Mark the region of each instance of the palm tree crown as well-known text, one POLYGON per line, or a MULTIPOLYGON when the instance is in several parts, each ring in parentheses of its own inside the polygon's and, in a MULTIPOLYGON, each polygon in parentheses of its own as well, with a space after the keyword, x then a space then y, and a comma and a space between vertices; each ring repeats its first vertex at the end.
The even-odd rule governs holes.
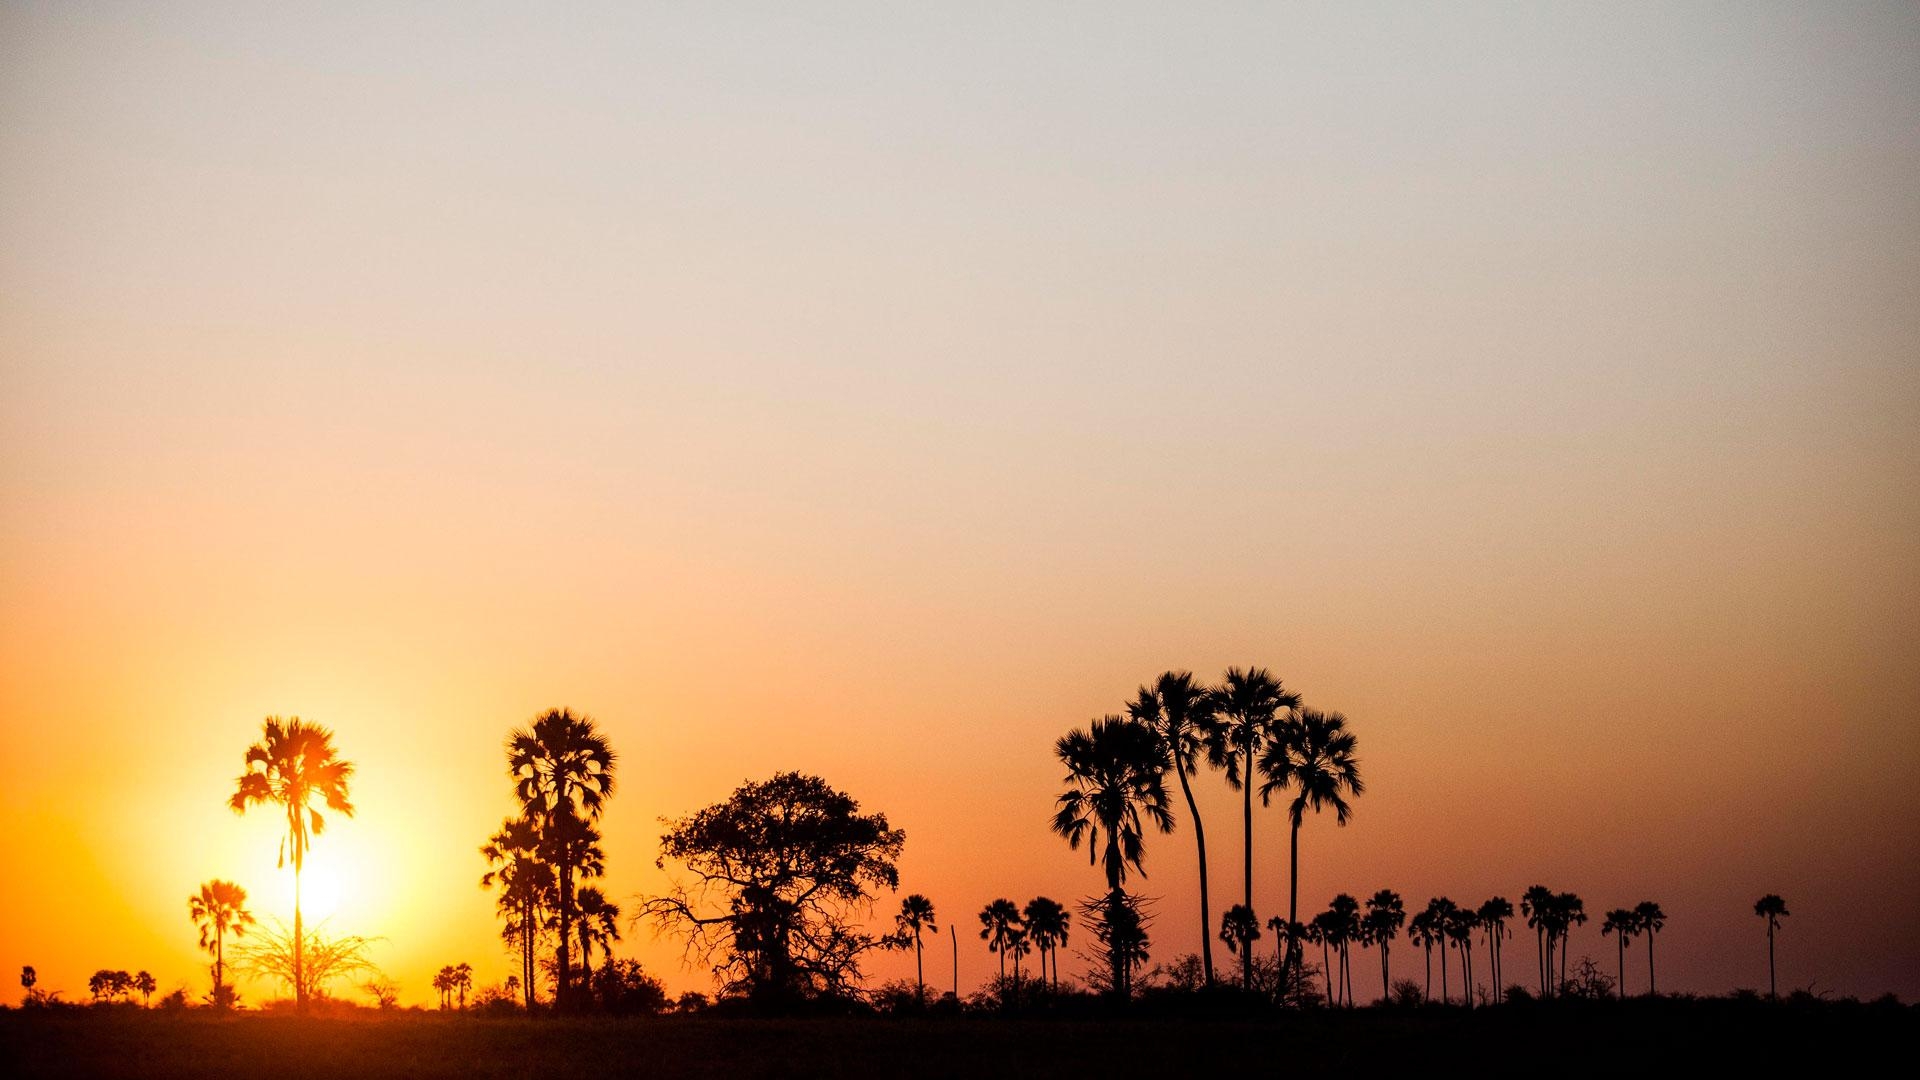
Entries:
POLYGON ((312 804, 317 797, 330 809, 351 817, 353 812, 347 788, 355 765, 338 758, 329 728, 294 717, 284 722, 277 716, 265 719, 262 738, 245 752, 246 771, 240 776, 228 806, 236 813, 243 813, 255 804, 274 803, 283 807, 288 817, 288 835, 282 839, 280 865, 284 866, 289 856, 297 873, 313 838, 323 832, 326 820, 312 804))
POLYGON ((221 1000, 220 987, 224 985, 224 938, 229 932, 238 937, 244 936, 246 929, 255 923, 254 917, 246 907, 247 895, 243 887, 229 881, 214 879, 202 884, 198 894, 189 897, 189 911, 191 919, 199 930, 199 947, 214 955, 215 1001, 221 1000))
POLYGON ((1090 863, 1104 835, 1104 849, 1100 857, 1110 891, 1118 891, 1124 883, 1128 866, 1140 871, 1144 852, 1144 820, 1167 833, 1174 826, 1163 781, 1164 768, 1158 736, 1146 726, 1116 715, 1094 720, 1086 730, 1076 729, 1057 740, 1056 755, 1068 770, 1064 780, 1071 788, 1059 796, 1051 827, 1077 849, 1084 838, 1089 845, 1090 863))

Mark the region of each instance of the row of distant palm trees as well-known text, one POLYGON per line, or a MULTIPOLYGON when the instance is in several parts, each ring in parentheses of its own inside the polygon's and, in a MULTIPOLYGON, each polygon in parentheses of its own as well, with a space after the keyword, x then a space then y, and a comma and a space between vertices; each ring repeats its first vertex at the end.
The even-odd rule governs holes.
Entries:
MULTIPOLYGON (((1242 901, 1226 912, 1220 932, 1241 960, 1243 986, 1253 986, 1252 944, 1260 927, 1253 903, 1254 795, 1257 787, 1262 807, 1287 794, 1287 816, 1290 829, 1286 927, 1298 926, 1299 833, 1308 812, 1332 811, 1338 824, 1345 825, 1353 812, 1348 799, 1364 792, 1355 738, 1343 714, 1303 707, 1300 697, 1262 667, 1233 668, 1215 686, 1199 683, 1189 671, 1168 671, 1138 690, 1122 715, 1107 715, 1058 739, 1054 752, 1066 769, 1067 790, 1058 797, 1051 826, 1077 850, 1084 839, 1105 870, 1110 907, 1123 901, 1127 869, 1140 869, 1148 826, 1166 834, 1176 827, 1165 780, 1170 773, 1178 784, 1192 825, 1199 867, 1200 951, 1205 984, 1214 985, 1213 929, 1205 832, 1192 785, 1203 768, 1220 769, 1229 788, 1242 794, 1242 901)), ((1280 983, 1286 986, 1300 959, 1300 935, 1286 935, 1280 983)), ((1126 973, 1115 968, 1116 986, 1126 973)))

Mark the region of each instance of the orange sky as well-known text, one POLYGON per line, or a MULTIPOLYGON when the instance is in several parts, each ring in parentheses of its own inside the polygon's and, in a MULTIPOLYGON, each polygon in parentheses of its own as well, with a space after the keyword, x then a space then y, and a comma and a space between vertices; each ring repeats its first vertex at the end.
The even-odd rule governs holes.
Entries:
MULTIPOLYGON (((205 990, 185 897, 207 877, 239 879, 265 916, 287 913, 270 815, 236 819, 223 804, 263 715, 298 714, 336 728, 360 812, 318 840, 309 895, 336 929, 382 936, 374 958, 419 1002, 440 964, 471 961, 485 983, 507 975, 475 849, 510 808, 500 743, 509 727, 563 703, 597 716, 624 758, 606 824, 614 897, 655 891, 658 825, 783 767, 819 772, 907 830, 904 883, 963 924, 962 987, 989 972, 973 913, 995 896, 1085 896, 1100 878, 1045 827, 1059 778, 1050 743, 1164 669, 1259 663, 1357 727, 1370 791, 1347 830, 1316 820, 1303 840, 1303 903, 1380 888, 1477 901, 1539 882, 1581 893, 1596 916, 1572 947, 1611 963, 1597 913, 1650 897, 1665 906, 1661 987, 1708 991, 1765 983, 1760 893, 1788 897, 1781 985, 1920 997, 1920 664, 1920 256, 1919 19, 1908 6, 1527 14, 1444 5, 1361 20, 1334 6, 1277 13, 987 10, 919 19, 880 7, 818 15, 581 9, 561 20, 487 11, 445 26, 421 11, 0 10, 0 806, 0 971, 28 963, 73 998, 96 967, 139 969, 205 990)), ((1149 845, 1157 960, 1195 946, 1191 837, 1149 845)), ((1217 898, 1237 892, 1237 812, 1222 783, 1203 782, 1217 898)), ((1280 900, 1285 838, 1277 811, 1260 818, 1257 908, 1280 900)), ((622 945, 681 989, 708 983, 643 929, 622 945)))

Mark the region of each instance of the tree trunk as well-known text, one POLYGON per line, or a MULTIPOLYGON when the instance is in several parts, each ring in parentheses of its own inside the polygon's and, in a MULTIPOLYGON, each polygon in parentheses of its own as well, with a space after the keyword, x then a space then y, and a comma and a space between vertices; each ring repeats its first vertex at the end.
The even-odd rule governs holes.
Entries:
POLYGON ((916 993, 918 1004, 924 1008, 924 975, 922 957, 922 946, 920 932, 916 926, 914 937, 916 956, 916 993))
MULTIPOLYGON (((1243 901, 1248 911, 1252 913, 1253 855, 1252 826, 1253 816, 1251 803, 1253 772, 1252 737, 1250 731, 1246 740, 1245 765, 1243 772, 1243 833, 1244 845, 1243 901)), ((1253 986, 1251 960, 1249 956, 1243 975, 1246 990, 1251 990, 1253 986)))
POLYGON ((299 1013, 305 1013, 307 1009, 307 999, 303 965, 303 925, 300 901, 301 893, 300 879, 301 875, 301 864, 296 859, 295 868, 295 876, 294 969, 296 1000, 296 1008, 299 1013))
POLYGON ((1775 963, 1774 936, 1774 929, 1771 917, 1769 917, 1768 932, 1770 1000, 1777 1000, 1777 985, 1775 963))
POLYGON ((1177 749, 1174 753, 1176 772, 1193 823, 1198 855, 1200 893, 1200 915, 1202 926, 1202 957, 1205 985, 1211 989, 1214 983, 1211 941, 1210 902, 1205 840, 1203 827, 1184 767, 1180 764, 1177 749))
POLYGON ((1424 945, 1425 963, 1425 981, 1423 993, 1423 1001, 1430 1001, 1431 993, 1431 941, 1427 940, 1424 945))
POLYGON ((1654 932, 1650 927, 1647 932, 1649 963, 1649 997, 1657 996, 1654 965, 1654 932))
POLYGON ((1298 837, 1300 821, 1296 814, 1291 821, 1289 900, 1288 908, 1289 942, 1287 953, 1287 961, 1283 968, 1282 984, 1286 985, 1288 981, 1287 976, 1298 963, 1300 949, 1291 932, 1293 927, 1297 925, 1298 837))
POLYGON ((569 945, 569 937, 572 926, 573 884, 570 861, 572 853, 568 851, 558 871, 560 887, 559 908, 559 934, 556 952, 558 975, 555 996, 555 1012, 566 1012, 571 1004, 571 961, 569 945))
POLYGON ((1624 1000, 1625 994, 1624 965, 1624 934, 1617 934, 1617 943, 1619 987, 1617 993, 1618 1000, 1624 1000))
POLYGON ((1383 937, 1380 945, 1382 969, 1383 1003, 1391 1003, 1391 990, 1389 976, 1388 947, 1387 940, 1383 937))
POLYGON ((1443 938, 1442 945, 1442 993, 1443 1005, 1449 1003, 1449 979, 1447 967, 1447 957, 1448 945, 1443 938))

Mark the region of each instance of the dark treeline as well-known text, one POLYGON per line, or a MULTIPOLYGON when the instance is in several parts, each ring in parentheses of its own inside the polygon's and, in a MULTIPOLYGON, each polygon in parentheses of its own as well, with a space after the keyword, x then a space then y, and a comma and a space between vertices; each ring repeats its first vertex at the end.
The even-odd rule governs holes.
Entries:
MULTIPOLYGON (((564 708, 545 711, 506 736, 504 769, 515 809, 479 848, 504 943, 519 970, 494 986, 477 986, 469 962, 448 963, 431 979, 441 1011, 503 1013, 814 1012, 1080 1011, 1190 995, 1238 1010, 1355 1006, 1354 950, 1376 950, 1381 1004, 1478 1007, 1536 1000, 1625 998, 1631 944, 1645 938, 1645 996, 1657 997, 1654 942, 1667 917, 1653 900, 1606 911, 1599 930, 1616 944, 1613 975, 1587 957, 1571 960, 1570 934, 1589 919, 1581 897, 1534 884, 1514 903, 1499 895, 1471 905, 1436 896, 1416 911, 1393 889, 1333 897, 1324 911, 1301 918, 1298 886, 1303 826, 1322 813, 1345 826, 1365 792, 1354 728, 1342 713, 1311 708, 1264 668, 1229 668, 1215 685, 1172 670, 1139 687, 1123 709, 1060 736, 1052 750, 1065 775, 1048 824, 1075 852, 1083 846, 1103 888, 1077 901, 993 899, 978 912, 978 936, 996 967, 984 989, 961 997, 958 930, 925 894, 908 893, 883 932, 869 928, 880 894, 898 890, 905 833, 818 777, 789 772, 739 786, 727 799, 666 824, 654 862, 669 873, 669 890, 619 905, 599 887, 610 862, 598 824, 617 788, 618 754, 593 719, 564 708), (1142 871, 1149 841, 1185 826, 1194 841, 1200 922, 1192 951, 1150 968, 1155 902, 1128 886, 1142 871), (1239 797, 1239 891, 1214 923, 1208 851, 1196 790, 1215 776, 1239 797), (614 955, 623 930, 641 924, 682 941, 688 961, 710 969, 717 993, 670 995, 636 960, 614 955), (1284 807, 1286 852, 1285 909, 1263 917, 1254 904, 1258 808, 1284 807), (870 987, 863 966, 876 950, 911 950, 914 981, 870 987), (1533 970, 1519 979, 1506 974, 1515 919, 1534 935, 1533 970), (952 960, 951 987, 929 1000, 929 944, 944 935, 952 960), (1403 938, 1422 953, 1422 979, 1394 978, 1395 943, 1403 938), (1079 981, 1061 978, 1059 951, 1072 945, 1089 965, 1079 981), (1238 967, 1231 976, 1215 970, 1215 939, 1238 967)), ((211 963, 205 1005, 224 1010, 241 1004, 231 976, 238 970, 284 986, 301 1013, 348 982, 384 1009, 396 1008, 399 988, 368 960, 369 939, 306 927, 299 902, 301 870, 330 813, 351 817, 354 764, 341 757, 327 727, 269 716, 227 801, 236 814, 264 806, 285 817, 278 858, 295 875, 293 926, 258 924, 241 885, 214 877, 189 898, 188 913, 211 963)), ((102 968, 87 985, 96 1006, 149 1005, 157 987, 151 975, 102 968)), ((1766 930, 1770 998, 1776 997, 1775 942, 1788 909, 1771 894, 1754 904, 1766 930)), ((62 1005, 27 966, 20 976, 29 1006, 62 1005)), ((188 1006, 185 987, 161 998, 167 1009, 188 1006)))

